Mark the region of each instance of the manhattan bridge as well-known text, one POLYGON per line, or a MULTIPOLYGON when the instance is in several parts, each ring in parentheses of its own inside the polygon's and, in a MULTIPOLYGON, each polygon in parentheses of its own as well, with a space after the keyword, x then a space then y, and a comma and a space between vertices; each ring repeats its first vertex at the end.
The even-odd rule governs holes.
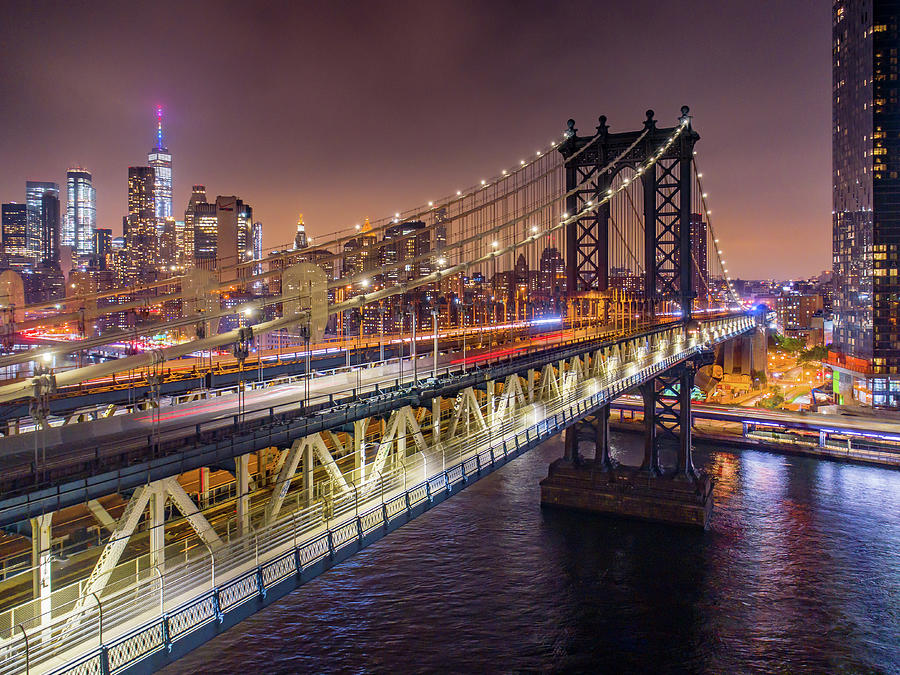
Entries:
POLYGON ((667 127, 649 111, 634 131, 613 132, 604 117, 585 135, 570 120, 562 136, 493 176, 426 204, 316 239, 313 245, 246 262, 221 261, 216 270, 195 270, 148 285, 67 298, 62 305, 15 305, 14 283, 0 278, 4 339, 12 346, 31 328, 78 324, 80 339, 11 351, 1 356, 0 411, 0 521, 6 533, 0 543, 0 673, 145 673, 161 667, 556 434, 564 434, 564 456, 554 462, 541 486, 542 503, 705 528, 712 506, 710 477, 694 469, 691 458, 691 395, 696 383, 707 380, 722 345, 757 331, 756 322, 739 307, 709 215, 688 107, 667 127), (643 397, 645 452, 641 467, 620 466, 608 453, 609 403, 629 391, 643 397), (122 332, 93 334, 89 326, 129 311, 155 315, 159 320, 132 325, 126 337, 134 347, 151 334, 179 335, 169 346, 130 349, 118 359, 90 359, 124 337, 122 332))

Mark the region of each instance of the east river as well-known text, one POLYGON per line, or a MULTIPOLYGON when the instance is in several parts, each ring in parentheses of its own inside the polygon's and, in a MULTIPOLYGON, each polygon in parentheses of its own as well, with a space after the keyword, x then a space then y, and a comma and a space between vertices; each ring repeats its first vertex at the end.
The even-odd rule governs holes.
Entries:
MULTIPOLYGON (((747 450, 738 452, 699 446, 694 461, 715 476, 715 511, 707 533, 540 508, 538 482, 546 476, 548 463, 562 454, 561 442, 555 440, 519 458, 170 666, 166 673, 548 672, 708 673, 900 673, 900 472, 747 450)), ((639 464, 639 437, 613 434, 614 455, 626 463, 639 464)))

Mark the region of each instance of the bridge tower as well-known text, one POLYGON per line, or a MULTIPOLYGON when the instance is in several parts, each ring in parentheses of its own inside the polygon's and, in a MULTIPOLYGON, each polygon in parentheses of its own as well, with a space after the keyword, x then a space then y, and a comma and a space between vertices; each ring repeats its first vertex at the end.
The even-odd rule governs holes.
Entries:
MULTIPOLYGON (((639 201, 629 196, 633 216, 640 221, 642 241, 621 241, 625 246, 634 245, 633 257, 643 263, 640 301, 645 319, 654 324, 665 303, 676 304, 686 338, 693 328, 692 305, 695 295, 691 232, 691 192, 694 181, 692 156, 699 135, 692 129, 688 106, 682 106, 678 127, 659 128, 652 109, 647 111, 642 130, 610 134, 606 116, 601 116, 594 136, 578 136, 574 120, 568 120, 567 140, 558 148, 565 160, 567 213, 585 213, 566 227, 567 291, 570 311, 580 312, 620 296, 610 288, 611 204, 602 198, 624 180, 641 185, 639 201)), ((706 526, 712 506, 711 480, 693 467, 691 440, 691 394, 697 369, 711 362, 712 352, 699 354, 672 367, 639 387, 644 403, 644 457, 640 467, 623 467, 610 458, 608 444, 609 404, 598 409, 594 415, 566 430, 564 457, 551 465, 549 477, 542 482, 542 503, 674 523, 706 526), (663 470, 659 452, 667 446, 675 446, 674 470, 663 470), (593 459, 582 458, 578 447, 585 442, 595 447, 593 459)))

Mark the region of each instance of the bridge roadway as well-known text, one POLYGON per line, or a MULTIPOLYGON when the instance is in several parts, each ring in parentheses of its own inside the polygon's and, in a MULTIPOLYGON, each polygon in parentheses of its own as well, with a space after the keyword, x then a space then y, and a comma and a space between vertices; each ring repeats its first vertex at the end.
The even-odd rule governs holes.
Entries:
MULTIPOLYGON (((520 454, 592 413, 626 391, 706 348, 705 340, 694 340, 663 345, 615 365, 602 375, 580 379, 560 388, 559 393, 508 412, 485 428, 479 427, 415 454, 390 473, 372 475, 337 498, 329 512, 324 514, 321 504, 292 513, 216 550, 212 555, 199 548, 195 558, 166 570, 164 577, 147 574, 85 606, 84 614, 55 616, 52 624, 29 625, 31 644, 10 626, 1 645, 7 658, 0 660, 0 675, 19 672, 30 658, 32 672, 147 672, 172 660, 340 561, 520 454)), ((714 340, 727 340, 747 329, 744 323, 719 334, 714 340)))
POLYGON ((671 328, 675 322, 668 322, 621 337, 597 327, 550 345, 538 336, 532 343, 509 346, 462 359, 458 354, 439 355, 439 378, 428 380, 434 357, 419 358, 420 385, 411 382, 413 371, 409 357, 403 360, 401 381, 398 364, 385 364, 375 368, 361 368, 311 380, 310 402, 304 406, 305 384, 281 385, 244 393, 243 412, 239 412, 240 395, 232 395, 57 427, 0 438, 0 459, 5 467, 0 479, 0 526, 5 525, 204 466, 222 465, 233 457, 270 446, 290 446, 290 439, 338 427, 354 420, 385 413, 424 397, 455 395, 459 390, 516 372, 591 351, 618 340, 652 334, 671 328))

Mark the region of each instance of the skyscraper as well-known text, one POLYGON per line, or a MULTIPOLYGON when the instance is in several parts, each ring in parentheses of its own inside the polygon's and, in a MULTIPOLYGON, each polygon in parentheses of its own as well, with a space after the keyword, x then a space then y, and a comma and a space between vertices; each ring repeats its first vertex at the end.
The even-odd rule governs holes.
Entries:
POLYGON ((148 155, 148 164, 153 169, 155 178, 154 189, 154 207, 155 217, 161 221, 167 218, 173 217, 172 201, 173 189, 172 164, 172 156, 165 145, 163 137, 162 118, 162 106, 157 106, 156 112, 157 116, 157 123, 156 144, 148 155))
POLYGON ((834 344, 828 359, 835 371, 834 390, 846 403, 851 399, 881 407, 900 407, 900 299, 900 122, 898 99, 898 23, 900 8, 899 0, 833 0, 833 200, 834 344))
POLYGON ((92 185, 92 176, 90 172, 80 167, 67 170, 67 192, 66 221, 63 228, 61 245, 73 247, 76 253, 80 255, 88 255, 92 252, 93 244, 93 232, 96 226, 96 192, 92 185))
POLYGON ((0 228, 2 228, 2 246, 4 254, 23 256, 27 255, 27 204, 6 203, 0 206, 0 228))
POLYGON ((693 275, 692 286, 698 302, 707 302, 712 290, 710 289, 708 267, 708 226, 702 214, 692 212, 690 221, 691 233, 692 265, 693 275))
POLYGON ((216 209, 216 204, 204 201, 194 203, 189 209, 185 216, 186 228, 189 218, 193 224, 193 264, 201 269, 214 270, 216 263, 217 242, 218 234, 218 223, 216 209))
POLYGON ((155 173, 153 167, 129 167, 128 174, 128 205, 127 228, 125 232, 126 246, 133 251, 146 259, 154 258, 157 240, 156 233, 156 219, 154 206, 155 190, 155 173))
POLYGON ((190 267, 194 265, 195 251, 195 239, 196 235, 195 224, 196 205, 207 203, 205 185, 193 185, 192 189, 192 193, 184 215, 184 235, 183 250, 184 264, 190 267))
POLYGON ((28 216, 28 250, 37 258, 41 256, 44 250, 42 228, 41 204, 42 196, 48 192, 55 194, 57 198, 57 206, 59 195, 59 184, 55 182, 41 181, 26 181, 26 201, 28 216))
POLYGON ((298 220, 296 233, 294 240, 294 249, 302 249, 308 247, 308 239, 303 218, 303 214, 301 213, 298 220))
POLYGON ((57 192, 48 190, 43 193, 41 200, 40 219, 41 243, 40 262, 43 267, 60 270, 60 203, 57 192))

